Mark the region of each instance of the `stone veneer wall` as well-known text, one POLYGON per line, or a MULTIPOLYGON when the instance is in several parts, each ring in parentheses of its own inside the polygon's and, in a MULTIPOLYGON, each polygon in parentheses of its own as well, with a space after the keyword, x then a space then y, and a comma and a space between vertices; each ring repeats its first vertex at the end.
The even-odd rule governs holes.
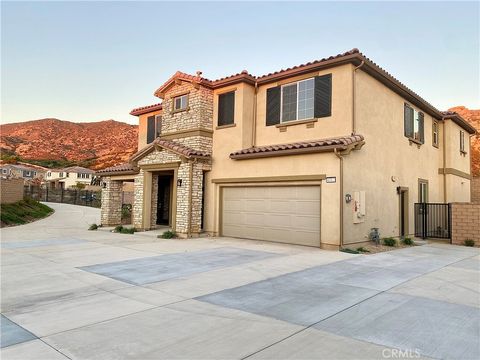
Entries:
POLYGON ((132 220, 133 226, 140 229, 144 227, 142 222, 143 216, 143 193, 144 175, 144 171, 141 169, 134 179, 134 199, 132 209, 132 220))
POLYGON ((123 181, 115 181, 108 177, 104 177, 103 181, 107 185, 102 189, 101 198, 101 224, 106 226, 115 225, 121 224, 122 208, 122 199, 123 181))
POLYGON ((464 245, 464 241, 467 239, 471 239, 475 241, 475 246, 480 246, 480 204, 466 203, 452 203, 452 244, 464 245))

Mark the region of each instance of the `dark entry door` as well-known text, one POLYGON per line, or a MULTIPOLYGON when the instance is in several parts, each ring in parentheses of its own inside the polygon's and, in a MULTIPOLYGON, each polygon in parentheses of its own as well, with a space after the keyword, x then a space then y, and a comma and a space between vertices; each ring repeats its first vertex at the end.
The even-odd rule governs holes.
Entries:
POLYGON ((157 218, 156 225, 169 225, 170 205, 171 181, 171 177, 163 177, 159 176, 158 181, 157 209, 157 218))

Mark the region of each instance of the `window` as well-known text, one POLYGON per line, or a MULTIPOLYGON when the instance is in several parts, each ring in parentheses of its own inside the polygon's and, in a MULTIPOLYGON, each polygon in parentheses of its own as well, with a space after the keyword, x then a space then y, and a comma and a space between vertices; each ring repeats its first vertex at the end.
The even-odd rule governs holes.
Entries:
POLYGON ((61 172, 59 173, 59 177, 63 177, 63 174, 65 173, 61 172))
POLYGON ((179 96, 174 98, 173 101, 173 111, 182 111, 187 109, 188 101, 188 94, 184 94, 186 95, 179 96))
POLYGON ((433 146, 438 147, 439 145, 439 131, 438 122, 434 121, 433 120, 432 127, 432 142, 433 146))
POLYGON ((418 201, 421 203, 427 203, 428 201, 428 182, 427 180, 419 179, 419 190, 418 201))
POLYGON ((33 176, 36 176, 37 174, 37 172, 35 171, 33 171, 33 176))
POLYGON ((218 100, 218 126, 234 124, 234 118, 235 96, 235 91, 231 91, 231 92, 220 94, 218 100))
POLYGON ((314 102, 315 84, 314 77, 310 79, 304 80, 291 84, 283 85, 281 91, 281 122, 286 122, 296 120, 310 119, 314 117, 314 102))
POLYGON ((7 174, 7 169, 2 169, 2 173, 4 174, 7 174))
POLYGON ((465 148, 465 135, 464 131, 460 131, 460 152, 465 153, 466 153, 465 148))
POLYGON ((47 177, 51 177, 51 172, 47 172, 47 177))
POLYGON ((69 173, 67 171, 66 175, 67 179, 69 177, 69 173))
POLYGON ((404 135, 410 139, 421 144, 425 143, 424 142, 424 114, 414 109, 407 104, 404 104, 404 135))
POLYGON ((25 171, 25 175, 23 175, 28 177, 31 176, 31 175, 30 171, 25 171))

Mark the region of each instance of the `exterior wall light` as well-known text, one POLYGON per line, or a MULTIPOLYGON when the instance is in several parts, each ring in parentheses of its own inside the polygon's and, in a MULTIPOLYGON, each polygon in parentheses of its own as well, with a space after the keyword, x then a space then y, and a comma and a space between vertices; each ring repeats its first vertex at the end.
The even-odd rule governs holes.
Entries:
POLYGON ((352 198, 351 194, 347 194, 346 193, 345 198, 346 203, 350 203, 352 199, 352 198))
POLYGON ((181 187, 182 185, 182 179, 177 179, 177 187, 181 187))

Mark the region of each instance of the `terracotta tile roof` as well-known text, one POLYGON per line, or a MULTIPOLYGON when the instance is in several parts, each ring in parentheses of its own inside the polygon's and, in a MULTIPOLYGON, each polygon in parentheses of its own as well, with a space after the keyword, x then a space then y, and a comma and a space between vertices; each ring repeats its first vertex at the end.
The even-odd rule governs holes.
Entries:
POLYGON ((174 81, 178 79, 210 87, 211 87, 211 80, 201 77, 201 72, 198 72, 197 75, 192 75, 178 71, 174 75, 155 91, 154 95, 158 97, 162 98, 164 93, 168 87, 174 83, 174 81))
POLYGON ((473 126, 458 113, 454 111, 442 111, 443 119, 451 119, 461 127, 466 130, 471 134, 477 134, 477 129, 473 126))
POLYGON ((351 145, 358 145, 363 144, 364 139, 363 135, 356 135, 331 138, 301 142, 270 145, 243 149, 230 154, 230 158, 234 159, 238 159, 254 157, 265 157, 287 155, 306 153, 319 152, 333 151, 334 149, 343 150, 347 149, 351 145))
POLYGON ((124 163, 122 164, 110 167, 97 171, 95 174, 100 176, 108 174, 123 174, 130 173, 134 174, 138 173, 138 168, 134 167, 132 164, 128 163, 124 163))
POLYGON ((149 105, 141 107, 136 108, 130 111, 130 115, 134 115, 136 116, 144 114, 150 112, 160 110, 162 109, 162 103, 157 103, 155 104, 149 105))
POLYGON ((158 146, 165 149, 187 158, 210 158, 210 154, 202 151, 196 150, 174 141, 157 138, 150 144, 131 156, 130 161, 135 162, 139 160, 155 149, 158 146))

